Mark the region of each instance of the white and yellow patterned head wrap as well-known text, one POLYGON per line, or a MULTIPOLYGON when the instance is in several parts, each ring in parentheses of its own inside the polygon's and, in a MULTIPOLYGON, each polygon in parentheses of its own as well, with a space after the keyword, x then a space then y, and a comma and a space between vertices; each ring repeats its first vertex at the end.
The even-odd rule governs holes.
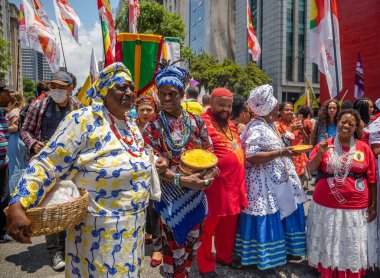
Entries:
POLYGON ((130 71, 126 68, 124 64, 120 62, 115 62, 102 70, 99 75, 98 79, 86 93, 88 98, 93 100, 92 104, 103 104, 104 98, 107 94, 109 89, 113 88, 115 84, 119 84, 125 81, 133 81, 131 75, 130 71))

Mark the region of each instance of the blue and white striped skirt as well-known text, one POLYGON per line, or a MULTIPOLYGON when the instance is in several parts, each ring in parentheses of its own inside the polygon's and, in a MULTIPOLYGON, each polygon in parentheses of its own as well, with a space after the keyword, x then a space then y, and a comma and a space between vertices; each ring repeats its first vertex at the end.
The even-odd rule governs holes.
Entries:
POLYGON ((297 210, 287 217, 281 220, 279 211, 273 214, 262 216, 255 216, 241 213, 235 245, 235 252, 241 259, 242 265, 256 265, 261 270, 267 269, 286 264, 286 255, 301 256, 306 255, 305 214, 303 204, 298 204, 297 210))

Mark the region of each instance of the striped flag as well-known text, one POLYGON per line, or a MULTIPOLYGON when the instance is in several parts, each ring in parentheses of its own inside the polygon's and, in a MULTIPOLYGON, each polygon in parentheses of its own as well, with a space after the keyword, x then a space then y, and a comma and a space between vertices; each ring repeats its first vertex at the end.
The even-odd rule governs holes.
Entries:
POLYGON ((68 29, 77 43, 80 44, 79 41, 79 36, 78 32, 81 24, 80 20, 78 16, 70 5, 67 0, 54 0, 54 4, 58 25, 61 29, 66 28, 68 29))
POLYGON ((173 37, 164 37, 163 41, 161 58, 160 60, 164 59, 172 64, 174 62, 178 61, 175 65, 179 64, 180 56, 180 42, 179 38, 173 37))
POLYGON ((358 55, 356 67, 355 80, 355 84, 354 95, 356 99, 359 99, 363 97, 364 95, 364 82, 363 75, 364 75, 362 63, 360 53, 358 53, 358 55))
POLYGON ((158 64, 155 62, 160 60, 162 49, 163 37, 159 35, 145 34, 140 34, 122 33, 117 35, 116 54, 115 60, 119 62, 123 62, 130 71, 135 84, 135 89, 138 96, 152 91, 152 87, 154 87, 154 76, 158 69, 158 64))
POLYGON ((101 23, 102 32, 103 38, 103 42, 105 57, 105 67, 113 63, 115 59, 114 56, 114 50, 116 42, 116 37, 114 25, 114 21, 112 15, 112 11, 111 7, 110 0, 98 0, 98 8, 99 16, 101 23))
POLYGON ((20 20, 23 25, 22 27, 24 32, 26 36, 27 46, 31 48, 44 54, 47 61, 52 71, 55 72, 59 70, 60 60, 60 50, 58 45, 55 40, 54 35, 51 29, 47 27, 36 12, 30 1, 26 0, 22 0, 20 7, 20 20))
POLYGON ((140 14, 139 0, 129 0, 129 32, 132 33, 137 33, 137 21, 138 17, 140 14))
POLYGON ((341 60, 340 49, 339 22, 338 17, 337 0, 311 0, 310 21, 310 56, 313 63, 317 64, 320 72, 325 74, 330 95, 331 98, 335 98, 342 88, 341 60), (334 48, 334 36, 335 38, 335 51, 334 48))
POLYGON ((252 56, 252 60, 256 62, 259 60, 261 53, 261 49, 253 27, 251 11, 250 10, 249 4, 249 0, 247 0, 247 24, 248 44, 248 51, 252 56))

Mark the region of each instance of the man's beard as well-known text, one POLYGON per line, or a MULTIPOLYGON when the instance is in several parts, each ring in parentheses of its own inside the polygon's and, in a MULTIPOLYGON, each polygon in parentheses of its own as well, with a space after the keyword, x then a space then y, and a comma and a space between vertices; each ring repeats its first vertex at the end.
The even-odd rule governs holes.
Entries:
POLYGON ((218 116, 220 115, 214 115, 214 116, 216 120, 219 124, 219 125, 224 127, 227 126, 228 122, 228 117, 225 119, 218 116))

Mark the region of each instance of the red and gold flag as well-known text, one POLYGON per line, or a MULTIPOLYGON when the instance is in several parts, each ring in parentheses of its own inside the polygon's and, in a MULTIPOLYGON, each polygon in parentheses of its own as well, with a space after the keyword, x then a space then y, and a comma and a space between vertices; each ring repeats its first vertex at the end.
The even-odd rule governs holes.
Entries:
POLYGON ((78 16, 70 5, 67 0, 56 0, 54 1, 55 5, 55 10, 59 27, 62 28, 66 28, 63 26, 66 26, 71 33, 77 43, 79 44, 79 34, 78 32, 81 24, 80 20, 78 16))

